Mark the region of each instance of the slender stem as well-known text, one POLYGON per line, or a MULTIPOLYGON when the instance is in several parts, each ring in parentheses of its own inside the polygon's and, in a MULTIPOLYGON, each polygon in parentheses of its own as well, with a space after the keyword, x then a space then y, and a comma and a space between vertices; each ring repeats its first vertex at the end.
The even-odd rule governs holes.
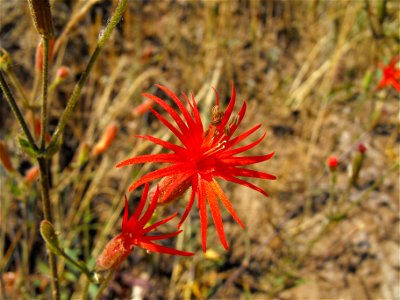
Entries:
MULTIPOLYGON (((39 157, 37 158, 39 165, 41 179, 40 182, 41 184, 42 202, 44 217, 44 219, 52 223, 51 211, 49 191, 50 189, 48 172, 47 163, 47 159, 43 157, 39 157)), ((60 293, 58 277, 57 270, 57 265, 56 256, 48 248, 50 268, 52 275, 52 283, 53 299, 57 300, 60 299, 60 293)))
POLYGON ((85 283, 84 281, 83 289, 81 297, 83 297, 80 299, 84 300, 87 300, 88 299, 88 295, 90 283, 90 280, 87 278, 85 278, 85 283))
POLYGON ((102 293, 107 286, 109 282, 114 274, 116 269, 111 269, 113 270, 108 271, 108 273, 106 277, 100 286, 94 299, 95 300, 99 300, 101 297, 102 293))
POLYGON ((41 116, 41 120, 40 143, 40 148, 41 150, 45 150, 45 146, 46 138, 45 140, 47 129, 47 112, 48 80, 48 63, 49 45, 49 41, 46 37, 42 39, 43 43, 43 57, 42 80, 42 97, 41 116))
POLYGON ((10 90, 3 76, 3 72, 0 72, 0 85, 2 92, 3 90, 4 95, 14 114, 14 115, 25 134, 28 141, 33 149, 38 150, 39 150, 35 143, 35 140, 34 140, 27 124, 26 123, 24 118, 10 90))
POLYGON ((60 255, 64 257, 66 260, 77 268, 83 273, 85 274, 90 281, 95 282, 96 282, 96 275, 94 272, 90 272, 86 265, 80 264, 66 253, 62 250, 60 253, 60 255))
POLYGON ((73 92, 61 117, 57 127, 51 140, 49 146, 56 144, 59 137, 62 133, 68 122, 75 107, 81 93, 83 87, 86 82, 91 71, 99 55, 105 44, 109 38, 112 32, 121 19, 126 6, 129 0, 120 0, 116 9, 108 24, 100 38, 92 55, 90 58, 88 63, 78 82, 75 87, 73 92))

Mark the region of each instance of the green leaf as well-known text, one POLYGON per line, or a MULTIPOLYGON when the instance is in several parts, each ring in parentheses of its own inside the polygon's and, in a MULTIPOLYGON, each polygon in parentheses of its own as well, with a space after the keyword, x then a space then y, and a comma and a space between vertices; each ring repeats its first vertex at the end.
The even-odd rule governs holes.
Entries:
POLYGON ((29 155, 30 156, 34 158, 36 158, 40 156, 41 155, 40 151, 37 150, 33 148, 31 144, 25 139, 21 137, 19 137, 19 145, 23 151, 29 155))

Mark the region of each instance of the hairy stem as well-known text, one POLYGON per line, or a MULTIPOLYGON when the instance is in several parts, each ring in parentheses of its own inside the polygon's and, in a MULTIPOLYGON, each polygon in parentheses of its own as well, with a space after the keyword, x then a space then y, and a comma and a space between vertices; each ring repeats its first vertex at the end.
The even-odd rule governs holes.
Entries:
POLYGON ((107 26, 99 39, 95 49, 89 60, 89 61, 86 67, 74 89, 72 94, 63 113, 53 136, 50 142, 49 147, 56 144, 59 137, 62 133, 68 122, 75 107, 81 93, 82 89, 85 84, 94 65, 99 55, 105 44, 109 38, 112 32, 121 19, 126 6, 129 0, 120 0, 114 14, 109 21, 107 26))
MULTIPOLYGON (((43 157, 38 157, 37 159, 39 164, 40 174, 40 179, 42 199, 42 205, 43 209, 44 219, 52 223, 51 208, 49 192, 50 190, 49 178, 47 164, 47 159, 43 157)), ((49 255, 49 259, 50 267, 52 275, 52 283, 53 299, 57 300, 60 299, 60 294, 58 277, 57 270, 57 263, 55 254, 53 254, 47 246, 49 255)))
POLYGON ((42 80, 42 95, 41 116, 41 120, 40 143, 40 148, 43 152, 45 150, 45 146, 46 138, 45 140, 47 129, 47 112, 48 80, 48 69, 49 39, 45 38, 42 39, 43 43, 43 57, 42 80))

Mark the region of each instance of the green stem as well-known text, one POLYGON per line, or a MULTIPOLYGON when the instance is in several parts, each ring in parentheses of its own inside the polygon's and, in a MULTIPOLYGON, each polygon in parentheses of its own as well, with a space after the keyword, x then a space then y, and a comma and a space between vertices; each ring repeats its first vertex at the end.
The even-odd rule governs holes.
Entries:
POLYGON ((97 276, 95 272, 90 272, 86 265, 80 264, 66 253, 62 250, 61 249, 60 255, 64 257, 66 260, 77 268, 83 273, 84 273, 91 282, 98 283, 98 281, 97 276))
POLYGON ((107 286, 112 277, 113 276, 116 269, 113 269, 109 271, 106 277, 100 286, 94 299, 95 300, 99 300, 101 297, 102 293, 107 286))
POLYGON ((9 88, 7 83, 4 78, 2 72, 0 72, 0 85, 3 92, 7 101, 9 104, 14 114, 29 142, 31 147, 35 150, 39 150, 35 142, 27 124, 9 88))
POLYGON ((88 295, 90 283, 90 279, 89 281, 87 277, 85 280, 84 286, 83 284, 83 289, 81 298, 82 300, 86 300, 88 299, 88 295))
MULTIPOLYGON (((44 219, 52 223, 51 210, 50 198, 49 193, 50 189, 48 172, 47 163, 47 159, 43 157, 39 157, 37 158, 39 165, 40 173, 41 181, 40 179, 41 186, 42 200, 42 204, 44 216, 44 219)), ((57 267, 57 263, 55 254, 51 252, 46 242, 47 249, 48 247, 49 259, 50 267, 52 275, 51 277, 52 283, 53 299, 57 300, 60 299, 60 291, 58 278, 57 267)))
POLYGON ((41 116, 41 120, 40 143, 40 149, 44 151, 45 150, 45 146, 46 138, 45 140, 47 129, 47 112, 48 80, 48 63, 49 45, 49 41, 46 37, 42 39, 43 43, 43 57, 42 80, 42 97, 41 116))
POLYGON ((105 44, 109 38, 112 32, 121 19, 126 6, 129 0, 120 0, 116 9, 108 24, 100 38, 92 55, 89 60, 89 61, 76 86, 75 87, 73 92, 61 117, 57 127, 51 140, 49 147, 56 145, 59 137, 62 133, 68 122, 79 98, 82 89, 85 84, 92 69, 99 55, 105 44))

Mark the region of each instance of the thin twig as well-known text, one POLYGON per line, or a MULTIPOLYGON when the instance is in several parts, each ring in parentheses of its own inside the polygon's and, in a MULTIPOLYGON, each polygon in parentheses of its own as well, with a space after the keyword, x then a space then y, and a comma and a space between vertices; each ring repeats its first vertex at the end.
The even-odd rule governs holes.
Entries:
MULTIPOLYGON (((38 160, 41 180, 40 181, 41 186, 42 202, 43 211, 44 215, 44 219, 52 223, 51 211, 49 191, 50 191, 49 179, 47 165, 47 159, 43 157, 38 157, 37 160, 38 160)), ((48 248, 49 255, 49 259, 50 267, 52 274, 52 283, 53 299, 60 299, 60 294, 58 278, 57 269, 57 265, 56 256, 48 248)))
POLYGON ((49 41, 47 38, 43 38, 43 57, 42 80, 42 95, 41 116, 41 120, 40 143, 40 148, 42 151, 45 150, 46 135, 47 129, 47 111, 48 81, 48 69, 49 47, 49 41))
POLYGON ((121 19, 124 11, 127 4, 128 0, 120 0, 120 1, 104 32, 101 36, 93 53, 89 60, 89 61, 76 86, 75 87, 73 92, 61 117, 57 127, 52 138, 50 142, 49 147, 56 145, 59 137, 62 133, 68 122, 75 107, 81 93, 82 89, 85 84, 92 69, 99 55, 105 44, 109 38, 112 32, 121 19))
POLYGON ((5 96, 5 97, 11 108, 24 133, 27 138, 30 145, 34 150, 39 150, 35 143, 35 142, 28 126, 10 90, 7 83, 4 78, 2 72, 0 72, 0 86, 5 96))

